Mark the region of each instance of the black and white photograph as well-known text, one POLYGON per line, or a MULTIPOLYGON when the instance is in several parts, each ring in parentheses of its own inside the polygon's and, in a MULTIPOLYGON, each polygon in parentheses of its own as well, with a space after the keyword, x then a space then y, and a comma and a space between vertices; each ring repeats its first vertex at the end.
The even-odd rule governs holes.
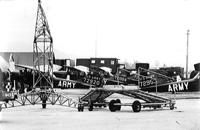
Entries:
POLYGON ((0 112, 0 130, 103 130, 200 130, 200 34, 200 1, 196 0, 78 0, 0 0, 0 112))

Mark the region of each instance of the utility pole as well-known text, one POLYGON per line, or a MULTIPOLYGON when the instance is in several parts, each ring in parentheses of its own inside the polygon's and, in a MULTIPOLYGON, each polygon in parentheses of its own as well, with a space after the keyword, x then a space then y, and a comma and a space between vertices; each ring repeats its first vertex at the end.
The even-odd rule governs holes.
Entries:
POLYGON ((186 55, 186 79, 188 79, 188 60, 189 46, 189 38, 190 30, 188 28, 187 33, 187 42, 186 55))

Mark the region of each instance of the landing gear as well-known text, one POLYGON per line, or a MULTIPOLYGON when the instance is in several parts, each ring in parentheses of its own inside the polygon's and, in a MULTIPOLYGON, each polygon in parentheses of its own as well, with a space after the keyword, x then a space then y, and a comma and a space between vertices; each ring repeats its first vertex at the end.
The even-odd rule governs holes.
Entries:
POLYGON ((2 109, 2 104, 0 104, 0 113, 2 109))
POLYGON ((134 112, 140 112, 141 108, 141 103, 137 100, 133 102, 132 107, 132 108, 134 112))

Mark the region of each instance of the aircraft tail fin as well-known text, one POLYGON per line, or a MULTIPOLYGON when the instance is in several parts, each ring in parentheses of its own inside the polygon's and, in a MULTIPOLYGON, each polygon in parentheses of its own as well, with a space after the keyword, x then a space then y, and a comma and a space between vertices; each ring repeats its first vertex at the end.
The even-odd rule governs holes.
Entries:
POLYGON ((9 69, 11 72, 15 71, 15 63, 14 58, 11 52, 9 60, 9 69))

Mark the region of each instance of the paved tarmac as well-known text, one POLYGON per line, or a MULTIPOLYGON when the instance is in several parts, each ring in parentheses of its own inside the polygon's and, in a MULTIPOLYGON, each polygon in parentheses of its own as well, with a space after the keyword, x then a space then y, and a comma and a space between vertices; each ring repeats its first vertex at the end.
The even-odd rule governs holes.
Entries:
MULTIPOLYGON (((132 107, 122 107, 122 110, 118 112, 110 112, 107 108, 99 109, 95 109, 91 112, 85 108, 84 112, 78 112, 77 109, 63 107, 61 106, 56 106, 48 105, 46 109, 42 109, 40 105, 28 106, 24 106, 15 108, 3 109, 0 115, 0 130, 61 130, 59 129, 67 130, 65 129, 74 130, 98 130, 102 129, 107 130, 119 130, 123 129, 128 130, 141 130, 145 129, 152 130, 200 130, 200 99, 180 99, 176 101, 177 109, 173 110, 165 109, 156 109, 158 110, 150 109, 142 109, 142 111, 138 113, 132 112, 132 107)), ((131 100, 125 98, 122 100, 131 100)))

